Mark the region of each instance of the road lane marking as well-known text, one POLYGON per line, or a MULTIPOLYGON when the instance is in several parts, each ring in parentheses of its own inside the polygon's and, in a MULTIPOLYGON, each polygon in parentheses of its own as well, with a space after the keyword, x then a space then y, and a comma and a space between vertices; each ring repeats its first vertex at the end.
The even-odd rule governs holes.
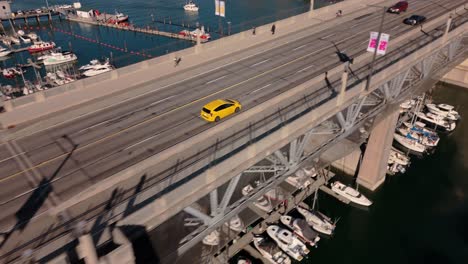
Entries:
POLYGON ((302 72, 310 68, 316 66, 312 64, 312 65, 306 67, 296 72, 299 72, 297 73, 302 72))
POLYGON ((307 45, 301 45, 301 46, 294 48, 293 51, 300 49, 306 46, 307 45))
POLYGON ((267 59, 265 60, 264 60, 260 62, 254 64, 249 67, 254 67, 261 64, 266 62, 270 60, 271 59, 267 59))
POLYGON ((333 34, 330 34, 324 37, 320 38, 321 39, 327 39, 328 38, 336 35, 336 33, 331 33, 333 34))
POLYGON ((252 91, 251 93, 254 93, 264 89, 272 85, 271 83, 269 84, 268 84, 262 87, 252 91))
POLYGON ((207 82, 204 84, 209 84, 217 81, 226 77, 228 75, 223 75, 225 76, 222 76, 213 80, 207 82))

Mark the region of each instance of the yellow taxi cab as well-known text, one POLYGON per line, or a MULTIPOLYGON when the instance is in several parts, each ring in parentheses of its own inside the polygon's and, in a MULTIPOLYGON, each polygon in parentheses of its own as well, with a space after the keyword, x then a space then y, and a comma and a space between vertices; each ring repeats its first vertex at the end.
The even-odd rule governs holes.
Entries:
POLYGON ((217 121, 241 110, 241 105, 238 101, 230 99, 219 99, 211 102, 207 104, 202 108, 201 113, 201 117, 206 120, 210 122, 217 122, 217 121))

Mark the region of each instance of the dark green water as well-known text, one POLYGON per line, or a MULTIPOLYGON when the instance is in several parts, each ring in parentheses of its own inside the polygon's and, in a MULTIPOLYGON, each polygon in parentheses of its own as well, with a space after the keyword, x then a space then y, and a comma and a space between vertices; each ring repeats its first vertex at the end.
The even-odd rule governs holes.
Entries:
POLYGON ((412 158, 412 164, 406 173, 388 177, 384 185, 374 193, 369 195, 375 203, 367 212, 341 203, 325 194, 320 194, 319 208, 331 216, 340 217, 334 238, 327 240, 323 239, 317 249, 313 249, 309 257, 302 263, 418 263, 468 263, 468 138, 468 127, 467 123, 468 109, 465 105, 468 100, 468 89, 451 86, 439 86, 433 94, 434 101, 448 103, 459 107, 459 111, 462 116, 457 128, 452 134, 441 136, 441 141, 433 154, 420 159, 412 158))

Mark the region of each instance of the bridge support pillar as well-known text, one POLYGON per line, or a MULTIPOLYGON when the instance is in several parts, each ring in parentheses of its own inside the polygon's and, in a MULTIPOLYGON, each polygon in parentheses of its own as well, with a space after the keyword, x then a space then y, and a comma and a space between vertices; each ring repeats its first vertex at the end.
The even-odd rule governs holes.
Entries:
POLYGON ((314 0, 310 0, 310 11, 313 11, 314 9, 314 0))
POLYGON ((85 234, 79 237, 79 256, 84 259, 86 264, 98 264, 99 262, 94 244, 92 237, 90 234, 85 234))
POLYGON ((337 105, 341 105, 343 102, 343 100, 345 97, 346 90, 348 78, 348 72, 349 62, 346 62, 344 66, 344 70, 342 74, 341 83, 341 87, 340 92, 337 99, 337 105))
POLYGON ((393 136, 398 118, 399 114, 398 110, 393 112, 382 120, 379 121, 372 131, 365 151, 363 160, 360 169, 357 181, 359 184, 372 191, 376 190, 380 185, 384 182, 387 168, 387 164, 391 147, 392 146, 393 136))

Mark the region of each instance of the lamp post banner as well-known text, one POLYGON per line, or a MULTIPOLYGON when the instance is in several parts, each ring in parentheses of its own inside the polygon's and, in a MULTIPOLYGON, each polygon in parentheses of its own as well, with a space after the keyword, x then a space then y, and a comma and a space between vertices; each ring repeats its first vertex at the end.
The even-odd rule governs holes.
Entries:
POLYGON ((221 17, 225 17, 225 1, 223 1, 221 0, 220 3, 220 10, 219 12, 221 17))
POLYGON ((218 16, 220 15, 220 0, 215 0, 215 15, 218 16))
POLYGON ((375 52, 376 46, 377 48, 377 54, 381 55, 385 55, 389 40, 390 36, 390 35, 385 33, 381 33, 379 43, 377 46, 378 32, 370 32, 370 38, 367 49, 368 52, 375 52))

